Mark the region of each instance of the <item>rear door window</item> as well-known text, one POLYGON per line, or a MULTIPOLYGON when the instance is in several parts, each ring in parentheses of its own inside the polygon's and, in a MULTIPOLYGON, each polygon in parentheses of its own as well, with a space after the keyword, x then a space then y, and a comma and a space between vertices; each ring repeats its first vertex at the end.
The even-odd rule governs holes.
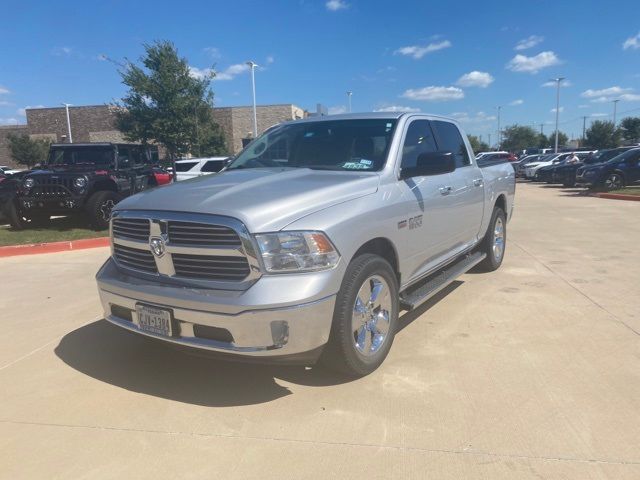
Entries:
POLYGON ((224 160, 208 160, 201 169, 201 172, 211 173, 215 173, 220 171, 223 168, 224 164, 224 160))
MULTIPOLYGON (((437 141, 439 151, 451 151, 455 158, 456 168, 460 168, 471 164, 467 149, 459 130, 455 124, 449 122, 436 120, 431 122, 437 141)), ((501 157, 507 158, 509 156, 501 153, 501 157)))

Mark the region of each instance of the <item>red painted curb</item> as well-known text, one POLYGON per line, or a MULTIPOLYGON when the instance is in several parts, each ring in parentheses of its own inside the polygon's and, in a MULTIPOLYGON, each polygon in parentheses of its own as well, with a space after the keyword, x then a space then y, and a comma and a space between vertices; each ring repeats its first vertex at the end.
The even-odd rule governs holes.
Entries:
POLYGON ((619 200, 640 201, 640 195, 630 195, 622 194, 602 193, 597 193, 598 198, 614 199, 619 200))
POLYGON ((21 255, 27 255, 47 253, 103 247, 110 246, 109 237, 100 237, 98 238, 82 239, 78 240, 46 243, 21 245, 3 246, 0 247, 0 257, 7 257, 21 255))

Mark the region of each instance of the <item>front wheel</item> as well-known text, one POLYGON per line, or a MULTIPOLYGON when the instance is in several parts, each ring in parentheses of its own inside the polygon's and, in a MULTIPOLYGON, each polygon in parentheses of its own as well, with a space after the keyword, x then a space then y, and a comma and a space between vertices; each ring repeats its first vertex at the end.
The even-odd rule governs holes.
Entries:
POLYGON ((604 186, 606 190, 616 190, 624 187, 624 180, 621 174, 616 173, 612 173, 607 176, 604 182, 604 186))
POLYGON ((108 228, 112 210, 118 200, 116 193, 111 191, 99 191, 92 195, 87 202, 86 208, 90 223, 95 230, 103 230, 108 228))
POLYGON ((488 272, 495 271, 500 267, 503 260, 506 244, 506 217, 505 213, 501 208, 496 206, 493 211, 489 226, 484 238, 480 244, 479 251, 486 254, 485 259, 477 265, 476 271, 488 272))
POLYGON ((394 338, 398 320, 399 305, 397 280, 392 267, 386 260, 379 256, 371 254, 363 254, 354 259, 348 266, 337 298, 329 341, 322 355, 321 362, 333 369, 351 376, 363 376, 372 372, 382 364, 390 349, 394 338))

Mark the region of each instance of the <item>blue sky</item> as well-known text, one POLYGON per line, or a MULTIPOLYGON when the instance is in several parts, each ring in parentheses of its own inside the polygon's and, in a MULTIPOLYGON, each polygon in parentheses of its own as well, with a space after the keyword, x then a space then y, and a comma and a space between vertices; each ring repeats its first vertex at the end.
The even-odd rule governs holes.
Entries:
POLYGON ((497 129, 496 108, 500 104, 502 124, 544 124, 546 134, 553 130, 555 89, 543 86, 552 77, 565 76, 567 86, 561 89, 561 129, 571 136, 581 134, 583 115, 591 119, 611 119, 614 99, 620 99, 617 116, 640 115, 640 1, 627 0, 611 3, 590 0, 582 1, 457 2, 352 0, 188 1, 175 2, 127 1, 80 2, 62 0, 58 2, 6 2, 2 8, 2 52, 0 56, 0 123, 23 123, 25 106, 55 106, 64 101, 76 105, 108 103, 124 94, 115 66, 104 58, 136 60, 142 53, 142 43, 160 39, 173 40, 182 55, 188 58, 195 74, 214 66, 219 75, 213 85, 217 106, 250 105, 250 79, 243 62, 250 59, 262 66, 256 73, 258 104, 293 103, 311 110, 320 102, 335 112, 346 110, 348 89, 353 92, 353 111, 401 108, 454 116, 462 122, 469 134, 495 135, 497 129))

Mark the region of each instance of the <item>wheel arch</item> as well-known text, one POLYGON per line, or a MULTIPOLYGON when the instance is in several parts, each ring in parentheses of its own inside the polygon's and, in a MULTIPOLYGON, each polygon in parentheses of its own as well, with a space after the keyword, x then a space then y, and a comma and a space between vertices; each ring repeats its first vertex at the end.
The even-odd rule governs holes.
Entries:
POLYGON ((101 179, 93 184, 90 190, 88 197, 100 191, 111 191, 117 194, 118 188, 114 181, 110 179, 101 179))
POLYGON ((401 279, 400 275, 397 249, 392 241, 385 237, 376 237, 366 242, 358 248, 352 257, 352 260, 363 254, 368 253, 377 255, 387 260, 392 267, 399 284, 401 279))
POLYGON ((506 195, 504 194, 499 194, 494 204, 494 208, 497 207, 501 208, 505 214, 506 215, 508 214, 507 209, 507 204, 506 195))

